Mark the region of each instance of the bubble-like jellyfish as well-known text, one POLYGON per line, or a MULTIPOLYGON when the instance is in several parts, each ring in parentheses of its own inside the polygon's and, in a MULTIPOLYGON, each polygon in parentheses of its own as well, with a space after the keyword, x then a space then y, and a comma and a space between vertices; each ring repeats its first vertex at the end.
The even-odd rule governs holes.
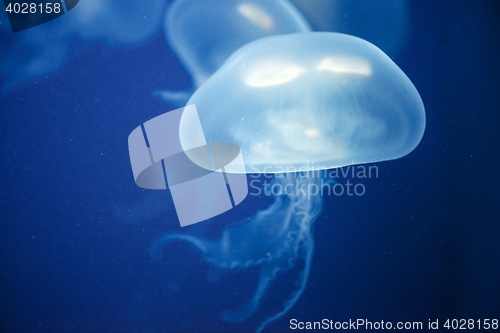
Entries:
POLYGON ((382 1, 374 0, 290 0, 301 12, 306 18, 314 31, 324 31, 344 33, 357 36, 369 41, 376 45, 389 55, 393 56, 403 44, 407 36, 409 25, 409 14, 408 5, 406 0, 386 0, 382 1))
MULTIPOLYGON (((271 282, 280 277, 282 272, 291 272, 302 266, 297 279, 299 285, 282 303, 281 310, 267 318, 259 327, 258 332, 288 311, 304 291, 309 274, 314 245, 312 227, 322 208, 321 188, 328 183, 327 173, 316 172, 331 168, 400 158, 413 150, 421 140, 425 126, 425 113, 422 101, 415 87, 399 67, 377 47, 359 38, 343 34, 319 32, 270 37, 256 41, 240 49, 209 79, 196 91, 188 103, 196 104, 207 142, 227 141, 238 144, 243 154, 247 173, 275 173, 272 186, 278 187, 275 203, 240 225, 228 227, 217 241, 186 234, 168 234, 161 237, 151 246, 151 254, 159 257, 163 246, 174 239, 188 241, 202 252, 205 260, 215 266, 224 269, 244 268, 259 265, 261 269, 257 289, 251 299, 239 309, 222 312, 222 319, 231 322, 245 320, 256 312, 271 282)), ((182 117, 180 125, 180 143, 189 138, 190 119, 182 117)))
POLYGON ((193 79, 193 87, 185 91, 158 90, 153 93, 158 95, 170 103, 177 106, 183 106, 196 88, 215 72, 232 53, 244 45, 257 39, 273 35, 311 31, 309 25, 295 7, 285 0, 276 0, 272 1, 262 0, 221 0, 210 2, 194 0, 176 0, 166 11, 164 23, 164 30, 167 41, 193 79))
MULTIPOLYGON (((130 46, 145 42, 159 31, 165 5, 165 0, 154 0, 146 2, 139 0, 81 0, 71 11, 54 20, 36 27, 17 33, 13 37, 8 47, 0 48, 2 63, 0 63, 0 75, 6 78, 1 93, 6 94, 21 83, 25 81, 45 76, 60 69, 64 64, 68 55, 79 48, 83 48, 98 40, 110 45, 119 45, 130 46)), ((2 19, 1 27, 6 26, 2 19)))

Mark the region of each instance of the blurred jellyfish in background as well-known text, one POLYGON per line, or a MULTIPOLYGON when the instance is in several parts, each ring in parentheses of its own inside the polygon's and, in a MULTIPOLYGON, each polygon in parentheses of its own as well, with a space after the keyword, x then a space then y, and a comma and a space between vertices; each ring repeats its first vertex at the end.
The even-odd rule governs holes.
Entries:
POLYGON ((327 31, 344 33, 356 36, 364 39, 376 45, 392 58, 404 44, 407 37, 409 26, 409 12, 406 0, 386 0, 382 1, 376 0, 288 0, 293 3, 308 20, 313 30, 318 31, 327 31))
POLYGON ((167 9, 164 24, 164 30, 167 41, 193 79, 192 88, 186 91, 159 90, 154 93, 175 106, 184 106, 194 91, 217 70, 232 53, 242 46, 257 39, 273 35, 310 31, 309 25, 295 7, 285 0, 276 0, 272 1, 262 0, 220 0, 211 2, 195 0, 177 0, 167 9))
MULTIPOLYGON (((238 144, 243 154, 247 174, 276 173, 270 186, 276 199, 272 205, 241 224, 228 227, 217 241, 187 234, 167 234, 157 239, 151 247, 151 255, 159 259, 163 247, 173 240, 185 240, 201 251, 205 260, 216 267, 229 270, 261 265, 260 276, 256 291, 249 301, 239 309, 223 311, 222 319, 228 322, 242 321, 252 316, 258 310, 270 283, 287 272, 298 272, 298 285, 281 304, 281 310, 266 319, 257 330, 260 331, 287 312, 297 301, 304 290, 308 279, 314 245, 312 227, 322 209, 323 201, 321 191, 332 190, 332 180, 325 169, 350 165, 396 159, 409 153, 420 143, 425 127, 425 113, 422 101, 415 87, 398 66, 376 46, 356 37, 335 33, 314 32, 267 37, 253 42, 236 51, 214 75, 207 80, 191 97, 187 104, 196 104, 203 129, 208 142, 226 141, 238 144)), ((189 117, 182 117, 179 132, 181 143, 189 141, 191 124, 189 117)), ((226 169, 227 173, 239 171, 226 169)))
MULTIPOLYGON (((163 13, 167 0, 149 0, 146 6, 142 0, 80 0, 77 6, 66 14, 54 20, 28 30, 17 33, 0 47, 0 55, 3 60, 0 66, 0 75, 5 80, 1 90, 4 95, 23 82, 45 76, 60 69, 64 64, 67 58, 77 47, 81 48, 98 41, 114 46, 133 46, 144 42, 151 38, 160 30, 163 13)), ((8 26, 7 23, 0 26, 8 26)))

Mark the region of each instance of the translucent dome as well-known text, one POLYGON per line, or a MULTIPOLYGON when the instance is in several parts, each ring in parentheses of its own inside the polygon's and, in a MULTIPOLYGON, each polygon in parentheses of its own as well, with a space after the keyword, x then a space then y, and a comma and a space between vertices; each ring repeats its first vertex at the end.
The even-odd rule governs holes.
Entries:
POLYGON ((217 70, 228 57, 239 48, 248 43, 257 39, 273 35, 311 31, 309 25, 297 9, 286 0, 254 0, 250 2, 245 0, 224 0, 210 1, 188 0, 177 0, 168 9, 165 17, 164 26, 165 34, 169 43, 193 78, 197 87, 217 70))
MULTIPOLYGON (((422 101, 415 87, 405 74, 390 58, 374 45, 357 37, 335 33, 313 32, 268 37, 253 42, 241 48, 230 57, 218 71, 199 87, 187 104, 196 105, 207 142, 233 142, 241 147, 247 173, 275 173, 325 169, 355 164, 397 159, 411 152, 421 140, 425 127, 425 113, 422 101)), ((190 119, 182 116, 179 129, 181 145, 190 139, 190 119)), ((238 173, 235 169, 225 171, 238 173)))

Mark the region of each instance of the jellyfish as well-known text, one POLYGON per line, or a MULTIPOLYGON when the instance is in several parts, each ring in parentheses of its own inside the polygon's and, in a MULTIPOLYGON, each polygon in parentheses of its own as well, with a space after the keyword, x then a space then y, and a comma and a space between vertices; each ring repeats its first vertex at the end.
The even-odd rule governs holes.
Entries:
POLYGON ((369 41, 376 45, 389 55, 394 56, 404 43, 407 36, 408 30, 409 12, 406 0, 388 0, 384 1, 370 0, 290 0, 306 18, 314 31, 325 31, 345 33, 357 36, 369 41))
MULTIPOLYGON (((146 5, 143 1, 135 0, 120 1, 114 0, 81 0, 76 7, 66 14, 52 21, 16 34, 8 42, 12 44, 0 50, 2 61, 0 65, 0 75, 6 78, 5 83, 2 88, 2 93, 6 95, 22 82, 41 77, 59 70, 64 64, 70 54, 95 42, 101 41, 109 45, 117 45, 130 46, 140 44, 150 39, 160 30, 163 10, 165 6, 165 1, 161 0, 148 1, 146 5)), ((4 18, 1 18, 0 27, 5 27, 4 18)))
POLYGON ((215 72, 232 53, 245 44, 263 37, 274 35, 310 31, 309 25, 295 7, 285 0, 268 1, 264 0, 224 0, 213 2, 206 2, 194 0, 177 0, 166 10, 164 25, 164 31, 169 44, 191 76, 193 81, 193 87, 185 91, 156 90, 153 94, 161 97, 175 106, 183 106, 196 88, 215 72))
MULTIPOLYGON (((337 167, 397 159, 411 152, 421 140, 425 127, 425 113, 423 103, 414 85, 398 66, 381 50, 367 41, 348 35, 336 33, 312 32, 267 37, 253 42, 239 49, 193 95, 187 104, 196 104, 199 116, 207 141, 225 141, 237 143, 241 148, 248 177, 255 177, 260 174, 275 174, 270 186, 279 189, 270 193, 276 197, 272 205, 241 224, 227 227, 218 240, 208 239, 185 233, 173 233, 160 236, 149 249, 154 258, 161 257, 163 248, 173 240, 184 240, 200 250, 205 260, 216 267, 228 270, 261 266, 257 288, 250 300, 238 309, 229 309, 222 312, 221 319, 230 322, 245 320, 256 313, 270 285, 285 272, 297 271, 294 267, 303 267, 298 273, 299 286, 282 302, 281 310, 265 319, 258 328, 259 332, 290 309, 304 292, 310 271, 314 244, 312 228, 321 211, 323 203, 321 188, 325 189, 331 180, 325 170, 337 167)), ((190 118, 182 116, 179 130, 181 144, 189 139, 190 118)), ((238 171, 225 169, 226 173, 238 171)))

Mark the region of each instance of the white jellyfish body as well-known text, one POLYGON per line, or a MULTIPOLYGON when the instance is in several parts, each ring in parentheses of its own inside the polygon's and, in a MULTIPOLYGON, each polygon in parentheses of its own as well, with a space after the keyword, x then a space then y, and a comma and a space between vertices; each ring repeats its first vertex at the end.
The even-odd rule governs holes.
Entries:
MULTIPOLYGON (((247 173, 273 173, 290 172, 311 169, 326 169, 349 165, 395 159, 404 156, 413 150, 421 140, 425 126, 425 115, 423 103, 415 87, 399 67, 377 47, 361 39, 344 34, 315 32, 270 37, 253 42, 240 49, 208 80, 195 93, 187 104, 196 104, 207 141, 216 142, 221 141, 234 142, 241 147, 247 173)), ((189 138, 189 120, 182 118, 180 126, 181 143, 189 138)))
POLYGON ((195 81, 198 86, 215 72, 232 53, 242 46, 257 39, 272 35, 309 31, 309 26, 298 11, 286 1, 271 1, 221 0, 214 2, 202 2, 194 0, 180 0, 173 3, 167 12, 164 25, 165 34, 169 43, 195 81))
MULTIPOLYGON (((283 0, 268 1, 264 0, 220 0, 211 2, 195 0, 177 0, 168 9, 165 16, 164 27, 165 35, 169 44, 192 78, 195 89, 216 71, 233 52, 248 43, 267 36, 310 31, 309 25, 297 9, 287 1, 283 0)), ((160 91, 155 91, 155 94, 176 105, 183 106, 193 91, 160 91)))

